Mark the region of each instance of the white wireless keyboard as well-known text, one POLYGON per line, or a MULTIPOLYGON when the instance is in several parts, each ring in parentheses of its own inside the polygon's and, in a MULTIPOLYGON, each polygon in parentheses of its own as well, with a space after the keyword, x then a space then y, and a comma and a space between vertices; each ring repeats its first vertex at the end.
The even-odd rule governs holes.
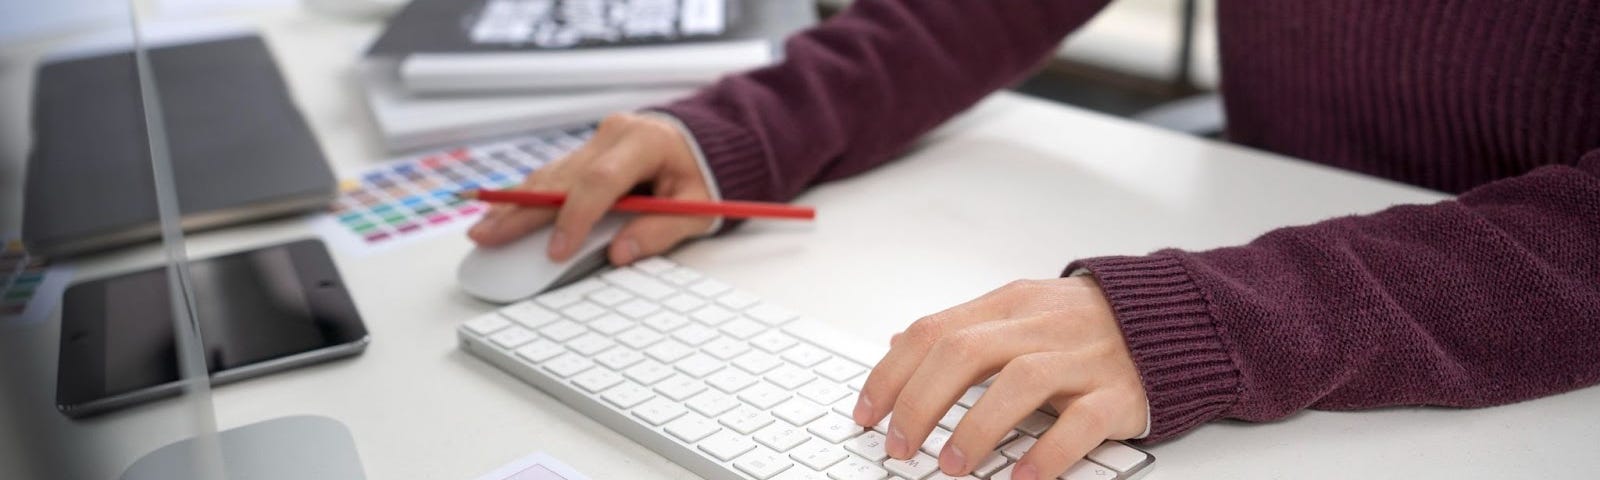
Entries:
MULTIPOLYGON (((903 461, 888 458, 884 448, 887 419, 870 430, 855 425, 850 416, 870 364, 881 354, 819 322, 807 319, 664 259, 656 258, 613 270, 465 322, 458 330, 462 348, 552 395, 583 413, 707 479, 943 479, 936 458, 959 420, 985 390, 983 386, 972 387, 944 417, 913 459, 903 461)), ((1131 479, 1149 470, 1153 456, 1120 442, 1106 441, 1063 475, 1063 479, 1131 479)), ((976 478, 1009 479, 1012 465, 1056 419, 1037 411, 1022 422, 975 473, 976 478)))

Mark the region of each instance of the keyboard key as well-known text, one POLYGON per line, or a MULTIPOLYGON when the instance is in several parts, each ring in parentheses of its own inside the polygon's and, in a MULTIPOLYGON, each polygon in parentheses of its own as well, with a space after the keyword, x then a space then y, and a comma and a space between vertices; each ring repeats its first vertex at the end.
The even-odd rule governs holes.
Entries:
POLYGON ((888 476, 888 472, 877 464, 858 457, 851 456, 828 470, 828 477, 834 480, 882 480, 888 476))
POLYGON ((739 317, 722 324, 719 329, 729 335, 735 338, 743 340, 748 339, 768 329, 763 325, 743 317, 739 317))
POLYGON ((854 395, 840 400, 834 403, 832 409, 841 415, 853 418, 853 414, 854 408, 858 400, 854 395))
POLYGON ((634 297, 619 288, 609 286, 588 294, 589 299, 601 305, 608 306, 615 306, 634 297))
POLYGON ((840 443, 862 433, 864 429, 856 424, 849 418, 832 414, 824 414, 807 426, 807 430, 821 439, 831 443, 840 443))
POLYGON ((742 390, 737 396, 739 399, 751 405, 764 410, 769 409, 786 400, 792 397, 789 392, 767 383, 761 383, 742 390))
POLYGON ((653 426, 659 426, 680 416, 687 413, 687 409, 680 403, 662 398, 654 398, 633 409, 631 413, 653 426))
POLYGON ((695 378, 703 378, 724 368, 726 363, 708 355, 703 353, 696 353, 678 361, 675 365, 675 368, 695 378))
POLYGON ((880 433, 887 433, 889 424, 890 424, 893 416, 893 412, 892 411, 888 414, 877 423, 872 428, 880 433))
POLYGON ((949 430, 954 430, 969 409, 958 405, 953 405, 939 421, 937 425, 949 430))
POLYGON ((1034 436, 1040 436, 1050 427, 1056 422, 1056 417, 1035 411, 1026 416, 1017 426, 1017 429, 1034 436))
POLYGON ((616 314, 607 314, 589 322, 589 327, 600 333, 607 335, 615 335, 620 332, 634 326, 634 322, 616 314))
POLYGON ((799 344, 785 351, 781 355, 782 358, 801 367, 812 367, 825 360, 831 358, 831 354, 817 347, 807 344, 799 344))
POLYGON ((757 479, 766 480, 791 467, 793 463, 786 457, 768 450, 757 448, 740 456, 733 464, 738 469, 757 479))
POLYGON ((936 458, 919 452, 911 458, 906 460, 891 459, 884 462, 884 467, 893 474, 909 478, 920 479, 931 474, 938 469, 936 458))
POLYGON ((750 350, 749 345, 744 342, 727 337, 717 338, 702 346, 702 349, 713 356, 722 360, 729 360, 745 352, 750 350))
POLYGON ((729 431, 723 431, 714 434, 697 445, 699 449, 722 461, 728 461, 754 448, 754 443, 743 436, 729 431))
POLYGON ((588 278, 560 288, 555 291, 565 294, 581 297, 604 288, 608 285, 592 278, 588 278))
POLYGON ((789 390, 795 390, 817 378, 808 371, 791 365, 783 365, 766 373, 764 378, 780 387, 789 390))
POLYGON ((667 298, 661 303, 669 309, 677 312, 688 313, 696 310, 709 304, 705 300, 693 295, 680 293, 667 298))
POLYGON ((975 468, 973 473, 977 476, 986 478, 991 476, 1009 464, 1009 459, 997 453, 990 453, 988 457, 980 464, 975 468))
POLYGON ((862 434, 846 441, 843 447, 854 453, 874 462, 881 462, 888 457, 885 444, 886 438, 882 433, 874 431, 867 431, 862 434))
POLYGON ((543 294, 535 297, 534 301, 546 307, 554 309, 559 309, 580 301, 582 296, 577 293, 563 290, 543 294))
POLYGON ((739 368, 753 374, 762 374, 779 366, 783 362, 774 356, 759 352, 752 351, 733 359, 730 363, 739 368))
POLYGON ((689 290, 694 293, 703 297, 709 298, 713 298, 722 293, 731 289, 730 285, 711 279, 706 279, 690 286, 689 290))
POLYGON ((624 373, 625 376, 647 386, 652 385, 671 376, 673 373, 672 369, 660 363, 646 360, 628 369, 624 373))
POLYGON ((796 426, 802 426, 824 415, 825 411, 822 407, 806 400, 791 398, 773 408, 772 412, 774 416, 796 426))
POLYGON ((499 314, 495 313, 487 313, 474 318, 464 323, 464 326, 470 331, 479 335, 487 335, 511 325, 511 322, 499 314))
POLYGON ((851 395, 851 392, 847 389, 834 384, 823 381, 815 381, 805 385, 797 391, 802 396, 820 404, 831 404, 851 395))
POLYGON ((799 316, 796 312, 788 309, 770 304, 761 304, 750 308, 744 312, 745 315, 763 323, 774 326, 778 326, 795 319, 799 316))
POLYGON ((523 346, 515 351, 518 356, 534 363, 543 362, 563 353, 567 350, 559 344, 549 340, 541 339, 523 346))
POLYGON ((676 289, 660 281, 633 270, 624 268, 600 274, 603 279, 618 285, 631 292, 645 298, 653 300, 660 300, 674 293, 676 289))
POLYGON ((1096 463, 1110 467, 1120 472, 1127 472, 1132 470, 1147 458, 1146 454, 1129 446, 1116 442, 1107 442, 1103 443, 1088 453, 1087 457, 1096 463))
POLYGON ((798 341, 786 333, 779 330, 770 330, 753 337, 749 341, 751 345, 767 352, 776 354, 792 346, 796 345, 798 341))
POLYGON ((593 393, 603 391, 622 382, 623 380, 622 376, 612 371, 604 369, 589 369, 589 370, 573 378, 573 383, 583 389, 593 393))
POLYGON ((974 406, 983 393, 987 391, 987 386, 977 385, 968 388, 962 396, 957 400, 957 404, 969 408, 974 406))
POLYGON ((693 410, 709 417, 715 417, 721 415, 734 408, 742 405, 736 398, 713 391, 707 391, 695 396, 687 401, 686 405, 693 410))
POLYGON ((1006 444, 999 450, 1001 454, 1013 460, 1018 460, 1037 442, 1037 438, 1028 436, 1021 436, 1006 444))
POLYGON ((935 427, 929 433, 921 446, 921 450, 931 455, 939 455, 944 446, 950 439, 952 432, 943 428, 935 427))
POLYGON ((544 363, 544 368, 557 376, 561 378, 567 378, 582 372, 594 366, 594 362, 588 359, 574 353, 565 353, 544 363))
POLYGON ((533 333, 526 329, 516 326, 511 326, 495 332, 488 338, 494 343, 504 348, 513 349, 537 338, 533 333))
POLYGON ((856 376, 865 372, 866 370, 853 362, 837 358, 833 358, 815 367, 816 372, 826 378, 840 383, 845 382, 856 376))
POLYGON ((690 320, 686 317, 676 313, 663 311, 651 315, 645 318, 641 323, 662 332, 670 332, 689 323, 690 320))
POLYGON ((743 372, 735 368, 725 368, 713 374, 706 378, 706 382, 713 387, 730 394, 738 392, 754 384, 758 381, 756 377, 743 372))
POLYGON ((762 428, 773 423, 774 419, 768 414, 760 410, 744 405, 736 408, 732 411, 722 415, 719 419, 719 423, 741 434, 749 435, 762 428))
POLYGON ((812 439, 803 445, 789 452, 789 457, 795 461, 813 470, 825 470, 848 456, 841 447, 825 441, 812 439))
POLYGON ((678 268, 677 264, 665 259, 658 257, 652 257, 633 263, 632 267, 649 274, 654 275, 660 275, 666 272, 678 268))
POLYGON ((536 329, 546 324, 561 319, 560 315, 542 307, 532 301, 524 301, 506 307, 500 310, 501 314, 529 329, 536 329))
POLYGON ((643 299, 636 299, 625 303, 617 307, 617 311, 630 318, 637 319, 641 319, 650 314, 660 311, 661 307, 657 304, 643 299))
POLYGON ((605 336, 591 332, 578 337, 567 342, 567 347, 576 352, 586 356, 593 356, 604 351, 616 345, 616 342, 605 336))
POLYGON ((651 345, 664 339, 664 336, 648 328, 640 326, 623 332, 616 337, 617 341, 631 348, 638 349, 643 349, 651 345))
POLYGON ((695 351, 693 348, 673 340, 667 340, 657 343, 645 350, 646 355, 664 363, 673 363, 688 356, 695 351))
POLYGON ((1113 469, 1095 463, 1088 460, 1079 460, 1070 467, 1059 478, 1063 480, 1112 480, 1117 478, 1118 473, 1113 469))
POLYGON ((649 389, 632 383, 625 382, 604 392, 600 397, 622 409, 631 408, 643 402, 656 397, 649 389))
POLYGON ((698 323, 692 323, 672 332, 671 336, 689 345, 695 346, 699 346, 721 335, 714 329, 698 323))
POLYGON ((562 314, 567 317, 577 321, 584 322, 595 318, 603 314, 608 313, 606 309, 596 304, 585 301, 581 301, 562 309, 562 314))
POLYGON ((588 330, 580 324, 569 320, 559 320, 545 326, 538 331, 541 335, 559 342, 564 342, 586 332, 588 330))
POLYGON ((774 423, 757 432, 753 437, 757 442, 780 452, 785 452, 806 442, 811 437, 801 429, 790 425, 779 423, 774 423))
POLYGON ((695 443, 721 430, 721 426, 714 421, 705 417, 691 413, 674 420, 666 425, 665 431, 687 443, 695 443))
POLYGON ((701 274, 693 270, 685 268, 679 268, 659 275, 660 278, 671 284, 682 286, 690 284, 702 278, 701 274))
POLYGON ((643 354, 637 351, 625 348, 615 348, 607 351, 594 358, 597 362, 612 370, 621 370, 631 366, 645 359, 643 354))
POLYGON ((683 375, 676 375, 655 385, 653 390, 675 401, 683 401, 706 390, 707 388, 704 383, 696 379, 683 375))
POLYGON ((864 390, 864 385, 868 377, 866 375, 862 375, 854 378, 847 383, 850 389, 860 392, 863 388, 864 390))
POLYGON ((735 311, 742 310, 751 306, 760 301, 756 297, 745 292, 734 290, 722 294, 716 297, 716 303, 735 311))
POLYGON ((695 311, 690 314, 691 318, 709 325, 716 326, 735 318, 737 314, 721 307, 712 305, 695 311))

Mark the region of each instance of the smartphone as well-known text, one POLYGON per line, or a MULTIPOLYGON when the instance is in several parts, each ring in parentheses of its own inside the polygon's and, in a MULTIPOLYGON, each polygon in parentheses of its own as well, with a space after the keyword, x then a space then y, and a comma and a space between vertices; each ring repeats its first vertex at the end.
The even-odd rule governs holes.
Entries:
MULTIPOLYGON (((188 263, 200 336, 213 385, 217 385, 361 353, 370 338, 327 250, 320 240, 302 240, 188 263)), ((69 417, 80 418, 180 393, 177 354, 167 270, 163 267, 75 284, 64 293, 58 366, 57 409, 69 417)))

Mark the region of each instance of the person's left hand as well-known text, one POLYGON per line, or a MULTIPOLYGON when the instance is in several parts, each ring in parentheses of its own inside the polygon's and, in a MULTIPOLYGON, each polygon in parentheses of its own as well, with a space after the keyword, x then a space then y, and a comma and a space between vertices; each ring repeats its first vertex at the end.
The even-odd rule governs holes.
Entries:
POLYGON ((1145 391, 1113 313, 1098 284, 1090 277, 1078 277, 1017 281, 974 300, 919 320, 891 341, 891 350, 872 370, 853 413, 855 422, 864 426, 874 425, 892 411, 886 448, 891 458, 910 459, 944 414, 969 387, 993 375, 995 381, 960 421, 938 458, 941 471, 952 476, 968 475, 994 451, 1002 437, 1035 409, 1047 403, 1060 412, 1059 419, 1019 461, 1012 475, 1018 480, 1055 478, 1105 439, 1127 439, 1145 431, 1148 413, 1145 391))

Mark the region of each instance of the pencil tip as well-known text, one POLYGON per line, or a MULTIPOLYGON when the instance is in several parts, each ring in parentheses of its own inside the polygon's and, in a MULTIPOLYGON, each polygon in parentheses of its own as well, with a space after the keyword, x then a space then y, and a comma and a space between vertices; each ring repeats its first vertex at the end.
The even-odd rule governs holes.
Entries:
POLYGON ((473 200, 477 198, 477 190, 463 190, 455 192, 455 195, 459 198, 467 200, 473 200))

